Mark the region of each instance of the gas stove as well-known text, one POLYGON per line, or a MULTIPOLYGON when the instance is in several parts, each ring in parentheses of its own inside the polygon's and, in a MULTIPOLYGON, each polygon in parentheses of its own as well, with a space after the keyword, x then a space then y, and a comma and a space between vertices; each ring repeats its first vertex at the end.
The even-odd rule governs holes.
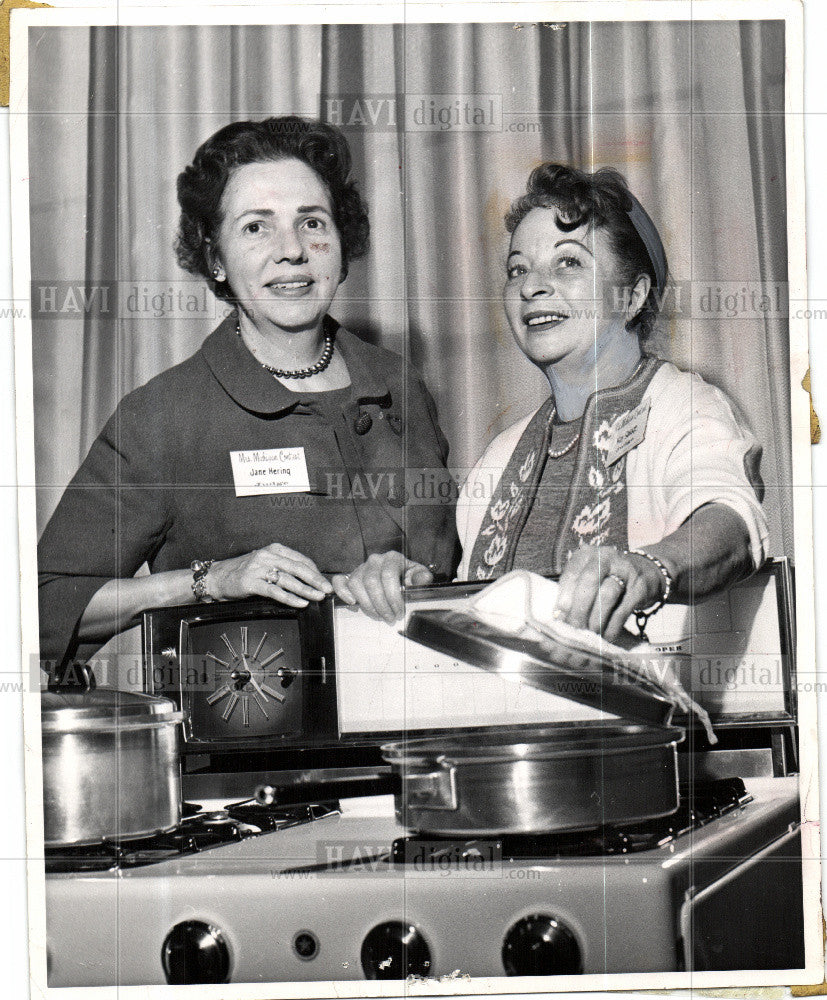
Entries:
POLYGON ((548 976, 801 967, 803 950, 798 790, 795 777, 701 782, 684 788, 679 812, 662 819, 578 833, 523 835, 461 840, 413 836, 396 822, 390 795, 302 806, 262 807, 254 803, 231 804, 222 809, 189 807, 180 828, 153 838, 57 850, 46 854, 49 986, 283 982, 382 979, 466 974, 473 977, 548 976))
MULTIPOLYGON (((572 702, 570 671, 543 649, 521 647, 516 681, 513 641, 488 637, 482 654, 470 639, 445 652, 328 600, 301 613, 267 602, 232 602, 147 612, 144 623, 145 692, 172 698, 184 716, 180 763, 186 808, 179 827, 154 836, 48 851, 46 859, 47 970, 49 987, 302 983, 331 996, 331 981, 404 981, 412 977, 499 978, 498 992, 508 991, 503 977, 551 977, 543 989, 604 989, 604 976, 632 975, 636 987, 645 973, 686 973, 669 984, 687 986, 698 972, 802 969, 804 965, 801 834, 795 711, 789 568, 779 562, 698 609, 664 608, 655 648, 678 658, 685 688, 705 695, 721 744, 713 750, 690 725, 677 758, 662 767, 687 777, 676 813, 578 832, 547 832, 553 819, 526 826, 475 822, 460 829, 528 828, 533 834, 464 837, 422 836, 421 830, 441 829, 424 816, 417 835, 399 819, 449 801, 400 795, 406 764, 382 750, 391 741, 427 736, 437 766, 442 748, 501 748, 491 732, 513 739, 539 725, 603 726, 606 711, 637 725, 668 724, 673 705, 604 663, 572 702), (250 661, 277 697, 262 717, 231 711, 227 675, 250 676, 250 661), (704 670, 771 662, 771 684, 709 685, 704 670), (266 808, 248 799, 260 785, 266 808)), ((410 616, 465 608, 475 588, 462 584, 408 593, 410 616)), ((598 818, 619 791, 597 762, 581 784, 598 818)), ((517 756, 508 776, 518 803, 537 792, 517 756)), ((476 774, 478 805, 503 786, 485 773, 476 774)), ((666 771, 642 773, 639 756, 629 767, 627 780, 646 782, 666 771)), ((643 809, 622 815, 653 816, 665 811, 643 809)))

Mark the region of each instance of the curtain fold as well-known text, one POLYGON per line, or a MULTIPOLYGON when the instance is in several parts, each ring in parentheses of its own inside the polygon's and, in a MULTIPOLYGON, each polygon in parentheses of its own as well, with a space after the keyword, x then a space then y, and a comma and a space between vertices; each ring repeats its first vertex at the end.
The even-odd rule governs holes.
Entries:
POLYGON ((174 180, 202 141, 230 120, 293 113, 339 121, 350 140, 356 176, 369 203, 373 246, 367 259, 353 264, 331 311, 354 331, 405 356, 419 368, 435 397, 456 467, 468 467, 493 435, 538 404, 547 390, 543 377, 516 351, 500 304, 508 239, 501 219, 533 167, 544 160, 620 169, 661 230, 674 279, 658 352, 716 383, 731 396, 763 442, 773 551, 792 554, 792 523, 784 494, 791 477, 787 320, 782 316, 693 315, 685 306, 688 286, 786 280, 783 90, 783 25, 774 22, 662 22, 538 24, 438 24, 60 29, 43 51, 87 61, 87 73, 67 75, 63 117, 45 114, 31 133, 33 275, 55 266, 53 243, 84 246, 71 277, 91 286, 112 275, 120 281, 120 318, 85 317, 79 365, 76 335, 59 338, 43 326, 34 346, 43 413, 36 422, 38 471, 58 488, 44 493, 38 515, 44 524, 64 484, 121 395, 194 352, 223 313, 201 283, 178 270, 172 249, 178 215, 174 180), (492 101, 503 113, 498 127, 425 129, 409 119, 414 107, 492 101), (52 156, 68 114, 86 123, 81 172, 74 154, 62 169, 52 156), (180 292, 175 309, 152 309, 152 296, 180 292), (87 193, 82 223, 74 202, 79 187, 87 193), (59 399, 45 373, 67 380, 59 399), (58 212, 47 210, 54 198, 63 199, 58 212), (365 119, 366 100, 378 117, 365 119))
MULTIPOLYGON (((88 224, 84 273, 88 301, 92 301, 93 290, 97 284, 111 289, 110 300, 116 302, 118 277, 117 258, 110 249, 118 245, 118 213, 112 209, 118 204, 118 131, 113 122, 117 112, 118 76, 117 35, 104 28, 94 27, 89 30, 89 104, 86 200, 88 224)), ((85 441, 93 440, 99 431, 102 422, 119 402, 119 384, 112 376, 120 367, 117 318, 113 313, 94 310, 84 314, 83 359, 83 382, 79 396, 81 407, 81 438, 85 441)))
POLYGON ((51 312, 50 307, 81 279, 85 290, 87 280, 83 272, 87 249, 87 184, 89 124, 89 29, 81 27, 57 31, 47 28, 31 29, 32 57, 29 62, 30 208, 32 303, 34 435, 37 467, 37 525, 43 526, 76 468, 84 444, 81 431, 84 384, 84 310, 51 312))
POLYGON ((371 250, 367 257, 351 266, 348 277, 339 290, 332 311, 339 320, 365 338, 403 355, 406 351, 405 270, 403 230, 402 157, 400 152, 396 100, 397 91, 396 74, 399 29, 392 25, 343 25, 326 27, 322 61, 322 74, 315 114, 342 127, 349 140, 353 157, 353 171, 363 196, 367 199, 371 226, 371 250))
MULTIPOLYGON (((755 234, 761 281, 772 296, 774 288, 788 290, 788 279, 784 94, 784 73, 774 55, 783 44, 783 27, 779 22, 755 23, 746 22, 740 26, 747 132, 751 155, 755 234)), ((769 377, 770 409, 777 413, 790 413, 791 402, 789 322, 786 316, 769 311, 764 318, 764 339, 769 377)), ((786 488, 792 463, 790 435, 776 434, 774 438, 774 462, 771 471, 767 460, 764 464, 764 476, 776 497, 775 504, 780 514, 786 551, 792 551, 793 523, 793 500, 791 491, 786 488)), ((781 293, 781 301, 787 306, 790 295, 781 293)))

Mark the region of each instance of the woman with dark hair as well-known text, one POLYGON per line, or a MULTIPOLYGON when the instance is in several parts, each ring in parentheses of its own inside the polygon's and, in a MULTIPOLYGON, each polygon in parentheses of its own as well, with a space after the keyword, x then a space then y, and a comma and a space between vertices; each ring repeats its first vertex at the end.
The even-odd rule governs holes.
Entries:
POLYGON ((655 225, 617 171, 602 168, 593 174, 545 163, 531 172, 526 193, 513 204, 505 222, 511 235, 504 290, 505 311, 518 347, 547 377, 551 395, 537 410, 493 439, 459 494, 458 523, 463 552, 459 578, 489 581, 516 567, 560 577, 556 618, 614 640, 633 613, 640 626, 668 600, 689 600, 729 585, 759 566, 766 556, 767 529, 760 502, 763 490, 758 473, 761 449, 720 389, 647 353, 644 345, 655 324, 669 276, 665 252, 655 225), (484 502, 475 501, 492 477, 497 486, 484 502), (602 303, 622 301, 622 308, 608 316, 602 303))
POLYGON ((229 124, 206 141, 177 180, 181 217, 176 249, 183 268, 202 277, 233 310, 195 355, 126 396, 99 436, 45 529, 39 548, 41 656, 59 661, 82 655, 136 621, 145 608, 261 595, 297 608, 335 591, 348 603, 365 605, 371 613, 393 614, 385 595, 401 602, 401 585, 452 576, 456 543, 452 507, 407 503, 406 471, 424 469, 449 481, 446 446, 429 393, 398 356, 364 342, 340 327, 327 313, 351 261, 367 252, 369 229, 367 211, 350 175, 352 159, 344 136, 331 125, 290 117, 229 124), (151 575, 134 576, 145 561, 151 575))

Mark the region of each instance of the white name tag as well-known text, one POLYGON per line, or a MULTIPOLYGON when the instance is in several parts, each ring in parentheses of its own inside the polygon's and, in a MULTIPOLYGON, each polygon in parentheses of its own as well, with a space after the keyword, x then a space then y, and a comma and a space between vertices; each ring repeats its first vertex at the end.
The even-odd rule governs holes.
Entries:
POLYGON ((607 466, 612 465, 644 440, 651 403, 648 399, 640 403, 637 407, 618 416, 613 423, 609 437, 605 461, 607 466))
POLYGON ((239 451, 230 451, 236 497, 240 497, 267 494, 306 492, 310 491, 310 486, 304 447, 295 447, 291 448, 239 451))

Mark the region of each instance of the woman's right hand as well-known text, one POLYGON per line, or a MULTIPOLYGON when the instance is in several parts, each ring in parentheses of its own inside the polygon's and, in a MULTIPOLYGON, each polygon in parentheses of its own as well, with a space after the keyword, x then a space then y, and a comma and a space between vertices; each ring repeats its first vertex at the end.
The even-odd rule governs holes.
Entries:
POLYGON ((335 574, 332 579, 336 594, 349 605, 359 607, 368 617, 392 624, 405 615, 403 587, 427 585, 433 581, 433 574, 426 566, 409 559, 396 550, 384 553, 370 555, 367 560, 348 574, 335 574))
POLYGON ((299 552, 279 543, 274 543, 265 547, 235 558, 212 562, 205 580, 208 594, 215 600, 228 600, 257 595, 267 597, 292 607, 305 607, 312 600, 317 601, 334 592, 331 583, 324 577, 311 559, 299 552))

